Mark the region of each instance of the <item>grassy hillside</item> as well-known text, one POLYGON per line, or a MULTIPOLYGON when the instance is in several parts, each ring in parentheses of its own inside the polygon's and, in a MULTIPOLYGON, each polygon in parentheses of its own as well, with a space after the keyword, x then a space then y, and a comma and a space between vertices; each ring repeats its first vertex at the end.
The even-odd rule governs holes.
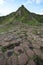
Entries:
POLYGON ((43 15, 39 15, 32 13, 29 11, 22 5, 17 11, 10 14, 9 15, 0 17, 0 32, 1 32, 11 29, 13 26, 14 28, 13 24, 15 21, 19 23, 20 22, 25 23, 29 25, 35 25, 33 26, 38 25, 41 23, 43 23, 43 15))
POLYGON ((43 23, 43 15, 39 15, 34 13, 32 13, 32 15, 38 22, 43 23))
POLYGON ((29 12, 26 8, 22 5, 17 11, 10 14, 9 15, 0 17, 0 24, 3 24, 11 22, 14 18, 14 20, 19 20, 23 22, 31 24, 29 23, 32 23, 34 21, 34 23, 43 23, 43 15, 39 15, 34 13, 29 12), (32 21, 32 22, 31 22, 31 21, 32 21))

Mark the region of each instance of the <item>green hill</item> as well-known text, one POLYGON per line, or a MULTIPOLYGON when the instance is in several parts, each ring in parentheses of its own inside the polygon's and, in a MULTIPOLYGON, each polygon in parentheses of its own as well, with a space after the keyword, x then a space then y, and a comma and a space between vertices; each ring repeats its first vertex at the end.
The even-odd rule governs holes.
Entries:
POLYGON ((19 23, 20 22, 25 23, 29 25, 35 25, 33 26, 38 25, 41 23, 43 23, 43 15, 39 15, 34 13, 32 13, 29 11, 22 5, 17 11, 10 14, 9 15, 0 17, 0 29, 1 33, 3 31, 5 31, 9 29, 13 26, 13 24, 15 21, 19 23))

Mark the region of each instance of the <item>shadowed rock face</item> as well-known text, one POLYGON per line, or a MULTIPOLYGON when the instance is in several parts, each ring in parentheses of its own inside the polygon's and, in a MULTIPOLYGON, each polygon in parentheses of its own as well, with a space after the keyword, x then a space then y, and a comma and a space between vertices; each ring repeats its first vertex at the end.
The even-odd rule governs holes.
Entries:
POLYGON ((7 50, 5 53, 5 57, 8 58, 12 56, 14 52, 12 48, 11 50, 7 50))
POLYGON ((2 35, 1 33, 0 42, 0 65, 43 65, 43 38, 42 38, 38 35, 35 33, 33 32, 35 32, 34 29, 38 30, 36 29, 38 29, 40 33, 40 29, 41 29, 43 28, 36 27, 32 27, 25 24, 26 25, 22 24, 18 25, 20 24, 16 25, 15 29, 13 30, 15 31, 8 32, 2 35), (16 32, 15 30, 16 28, 16 32))
POLYGON ((7 54, 8 57, 12 56, 13 52, 14 51, 9 51, 7 54))

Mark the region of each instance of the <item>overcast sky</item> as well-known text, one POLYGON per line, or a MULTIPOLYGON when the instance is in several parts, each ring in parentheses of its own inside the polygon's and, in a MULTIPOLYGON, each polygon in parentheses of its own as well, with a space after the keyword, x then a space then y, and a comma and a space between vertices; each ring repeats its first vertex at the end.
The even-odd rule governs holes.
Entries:
POLYGON ((17 10, 21 5, 24 5, 29 11, 39 14, 43 14, 43 0, 0 0, 0 16, 6 15, 17 10))

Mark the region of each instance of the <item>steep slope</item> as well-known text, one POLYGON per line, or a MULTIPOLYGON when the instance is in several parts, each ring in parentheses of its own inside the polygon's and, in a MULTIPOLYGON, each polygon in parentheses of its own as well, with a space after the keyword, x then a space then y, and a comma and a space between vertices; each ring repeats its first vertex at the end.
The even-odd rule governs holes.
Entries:
POLYGON ((33 26, 38 25, 41 23, 43 23, 43 15, 39 15, 32 13, 25 8, 23 4, 17 11, 10 14, 9 15, 0 17, 0 31, 2 32, 7 30, 7 31, 13 28, 11 27, 14 27, 15 23, 18 23, 18 25, 21 21, 21 23, 25 23, 29 25, 35 25, 33 26))
POLYGON ((1 24, 5 23, 3 24, 7 23, 12 22, 13 18, 15 20, 17 20, 21 21, 25 23, 31 24, 34 23, 32 24, 37 24, 38 22, 31 13, 32 12, 30 12, 22 5, 17 11, 10 14, 6 16, 0 17, 0 24, 1 24))
POLYGON ((30 24, 33 25, 37 25, 39 22, 32 16, 31 12, 30 12, 22 5, 16 12, 15 19, 23 22, 24 23, 26 23, 30 25, 30 24))

